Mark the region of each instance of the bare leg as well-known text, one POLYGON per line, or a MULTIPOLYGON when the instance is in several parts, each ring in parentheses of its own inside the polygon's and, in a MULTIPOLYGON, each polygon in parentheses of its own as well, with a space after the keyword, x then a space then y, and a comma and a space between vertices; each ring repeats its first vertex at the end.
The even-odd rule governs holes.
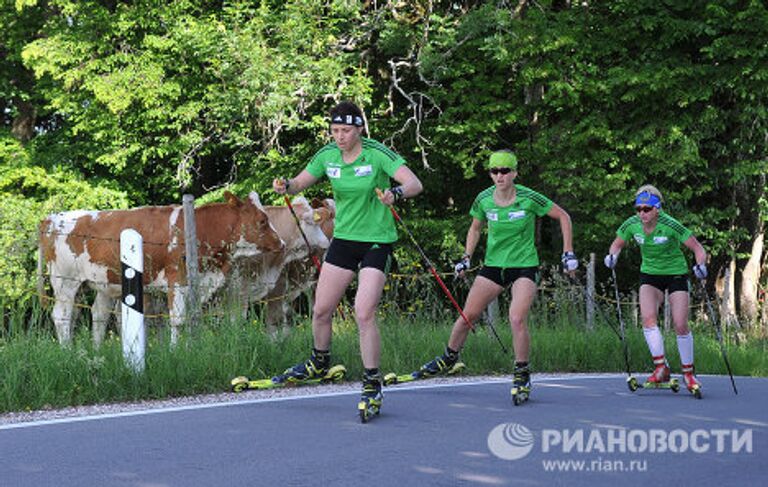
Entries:
POLYGON ((330 350, 332 336, 332 316, 346 289, 355 276, 354 272, 325 262, 322 266, 316 289, 312 323, 315 348, 319 350, 330 350))
POLYGON ((380 363, 380 357, 381 343, 379 330, 376 321, 376 311, 379 304, 386 279, 385 273, 375 268, 367 267, 360 270, 358 290, 355 299, 355 315, 359 330, 360 349, 363 364, 366 369, 378 368, 380 363))
POLYGON ((512 299, 509 309, 509 318, 513 336, 513 345, 516 362, 527 362, 529 358, 530 346, 530 337, 527 326, 527 317, 537 291, 536 283, 528 278, 520 278, 515 281, 512 287, 512 299))
MULTIPOLYGON (((503 287, 488 279, 482 276, 478 276, 474 281, 471 287, 463 309, 465 317, 474 325, 484 310, 488 305, 494 299, 503 291, 503 287)), ((462 349, 468 335, 470 328, 465 321, 463 317, 459 316, 455 321, 448 344, 452 350, 459 351, 462 349)))

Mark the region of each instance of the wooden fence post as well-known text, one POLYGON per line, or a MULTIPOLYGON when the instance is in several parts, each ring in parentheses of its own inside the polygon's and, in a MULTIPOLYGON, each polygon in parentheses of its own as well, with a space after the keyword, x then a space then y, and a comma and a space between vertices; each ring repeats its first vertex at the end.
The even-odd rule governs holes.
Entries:
POLYGON ((187 285, 187 296, 185 308, 187 322, 193 326, 198 325, 200 318, 199 289, 198 254, 198 244, 196 234, 196 226, 194 204, 194 197, 189 194, 183 195, 184 231, 186 259, 187 285))
POLYGON ((594 302, 596 277, 595 276, 595 267, 596 257, 595 253, 590 253, 589 265, 587 269, 587 280, 586 287, 587 285, 586 296, 586 325, 588 330, 593 330, 594 328, 595 300, 594 302))
POLYGON ((636 328, 640 326, 639 319, 639 300, 638 293, 635 289, 631 293, 631 299, 632 313, 633 323, 636 328))

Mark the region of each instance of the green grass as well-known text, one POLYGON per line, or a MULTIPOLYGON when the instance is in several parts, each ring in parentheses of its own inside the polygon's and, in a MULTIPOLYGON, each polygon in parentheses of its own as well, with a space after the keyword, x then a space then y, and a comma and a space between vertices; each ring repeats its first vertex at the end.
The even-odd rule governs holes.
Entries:
MULTIPOLYGON (((311 328, 306 320, 290 333, 270 338, 259 323, 212 318, 195 330, 185 330, 179 345, 170 347, 167 329, 152 329, 149 334, 145 373, 137 376, 124 366, 119 338, 111 335, 99 349, 94 349, 85 328, 81 326, 71 347, 60 348, 49 327, 8 327, 0 337, 0 412, 32 410, 107 402, 130 401, 227 391, 231 377, 244 374, 254 378, 271 376, 307 357, 312 345, 311 328)), ((624 368, 622 349, 615 333, 603 323, 590 332, 569 322, 570 311, 550 316, 539 310, 531 319, 531 362, 535 372, 623 372, 624 368)), ((406 373, 442 352, 450 332, 450 319, 398 315, 393 313, 380 319, 383 346, 381 366, 384 372, 406 373)), ((510 374, 512 357, 504 354, 490 331, 483 327, 469 337, 462 355, 470 374, 510 374)), ((735 375, 768 376, 767 340, 752 339, 749 343, 728 346, 728 354, 735 375)), ((334 324, 333 361, 347 366, 350 380, 358 380, 362 373, 356 325, 347 321, 334 324)), ((697 372, 704 374, 726 374, 718 344, 707 325, 695 326, 697 372)), ((640 329, 632 328, 627 331, 632 371, 640 375, 651 368, 648 352, 640 329)), ((666 333, 666 346, 673 369, 678 369, 677 347, 672 333, 666 333)), ((511 349, 511 335, 508 324, 501 322, 495 327, 507 348, 511 349)))

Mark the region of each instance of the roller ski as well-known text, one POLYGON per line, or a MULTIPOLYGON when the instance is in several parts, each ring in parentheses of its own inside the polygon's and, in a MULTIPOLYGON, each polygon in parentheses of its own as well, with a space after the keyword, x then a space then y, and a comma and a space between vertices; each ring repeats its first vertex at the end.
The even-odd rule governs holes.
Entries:
POLYGON ((647 389, 669 389, 675 393, 679 392, 680 387, 677 379, 670 377, 670 370, 663 357, 659 359, 657 358, 654 359, 655 368, 653 372, 642 385, 642 388, 647 389))
POLYGON ((458 360, 458 353, 454 353, 452 358, 450 351, 423 365, 419 370, 403 375, 397 375, 394 373, 387 374, 384 378, 384 385, 387 386, 404 383, 431 378, 440 375, 455 375, 463 371, 467 367, 464 363, 458 360))
POLYGON ((693 365, 683 365, 682 369, 683 375, 683 380, 686 387, 691 394, 697 399, 702 399, 701 382, 694 376, 694 369, 693 365))
POLYGON ((512 401, 515 406, 518 406, 528 401, 531 392, 530 371, 529 367, 527 365, 521 366, 516 365, 514 371, 512 387, 510 391, 512 401))
POLYGON ((252 380, 244 376, 234 378, 231 382, 231 388, 233 392, 240 392, 247 389, 254 389, 258 390, 316 384, 322 384, 342 381, 346 373, 346 369, 342 364, 329 367, 330 357, 327 353, 321 353, 313 352, 312 357, 304 362, 287 369, 284 373, 267 379, 252 380))
POLYGON ((379 415, 383 401, 382 382, 380 373, 372 376, 365 375, 363 382, 363 391, 358 406, 358 411, 361 422, 366 423, 375 416, 379 415))

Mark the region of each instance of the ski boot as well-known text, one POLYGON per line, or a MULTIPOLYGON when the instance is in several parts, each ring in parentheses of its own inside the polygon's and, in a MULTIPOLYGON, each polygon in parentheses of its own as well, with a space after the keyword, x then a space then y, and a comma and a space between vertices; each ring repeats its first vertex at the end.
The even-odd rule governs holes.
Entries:
POLYGON ((458 373, 465 369, 466 365, 460 361, 458 352, 450 353, 447 349, 445 353, 422 365, 420 369, 409 374, 399 376, 393 373, 387 374, 384 378, 384 384, 386 386, 434 377, 440 375, 453 375, 458 373))
POLYGON ((381 374, 377 373, 373 375, 365 375, 363 381, 363 388, 361 397, 358 406, 358 410, 361 422, 366 423, 374 416, 379 414, 383 402, 382 381, 381 374))
POLYGON ((646 380, 643 385, 643 388, 648 389, 670 389, 676 394, 679 390, 679 383, 677 379, 670 378, 670 369, 663 355, 662 356, 654 357, 654 362, 655 368, 653 372, 646 380))
POLYGON ((515 406, 519 406, 528 400, 531 391, 530 370, 527 364, 523 365, 515 364, 512 387, 510 393, 512 397, 512 401, 515 406))
POLYGON ((445 354, 423 365, 418 372, 421 379, 422 378, 428 378, 443 374, 448 375, 452 375, 465 368, 465 363, 458 361, 458 356, 452 360, 445 354))
POLYGON ((682 365, 683 379, 685 385, 689 392, 694 395, 695 398, 700 399, 702 398, 701 385, 700 381, 695 377, 694 367, 691 363, 690 365, 682 365))

